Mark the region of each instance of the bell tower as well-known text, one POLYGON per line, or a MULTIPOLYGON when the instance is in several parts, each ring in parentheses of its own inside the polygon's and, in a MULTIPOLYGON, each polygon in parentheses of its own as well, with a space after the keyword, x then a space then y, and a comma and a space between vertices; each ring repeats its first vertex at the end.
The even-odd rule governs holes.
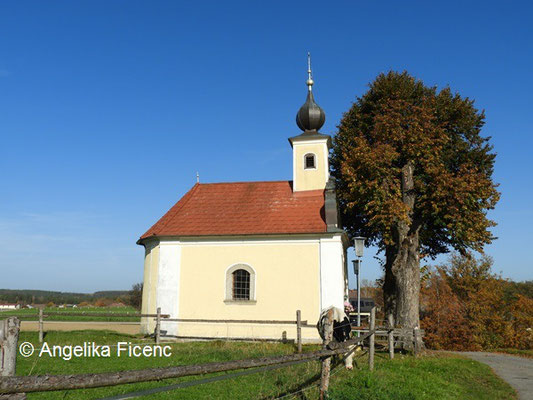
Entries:
POLYGON ((288 138, 293 150, 293 192, 325 189, 329 178, 329 149, 331 145, 331 136, 322 134, 318 130, 322 127, 325 121, 325 113, 315 102, 312 87, 314 83, 312 76, 310 55, 308 52, 308 78, 306 83, 308 87, 307 97, 306 101, 299 110, 296 116, 296 122, 299 128, 303 131, 300 135, 288 138))

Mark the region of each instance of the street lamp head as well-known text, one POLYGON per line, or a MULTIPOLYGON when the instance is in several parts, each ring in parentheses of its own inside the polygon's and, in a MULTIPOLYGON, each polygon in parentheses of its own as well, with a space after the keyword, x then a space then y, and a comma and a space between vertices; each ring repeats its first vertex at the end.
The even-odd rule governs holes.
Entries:
POLYGON ((353 266, 354 274, 357 275, 359 274, 360 264, 359 266, 360 260, 352 260, 353 266))
POLYGON ((354 238, 354 241, 355 253, 357 257, 361 257, 363 256, 365 241, 366 239, 367 238, 358 236, 354 238))

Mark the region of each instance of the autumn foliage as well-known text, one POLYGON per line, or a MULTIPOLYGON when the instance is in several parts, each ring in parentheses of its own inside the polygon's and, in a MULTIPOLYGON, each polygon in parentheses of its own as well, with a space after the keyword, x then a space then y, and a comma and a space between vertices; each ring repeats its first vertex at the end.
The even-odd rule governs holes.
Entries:
POLYGON ((472 248, 479 251, 493 239, 489 229, 495 223, 486 217, 486 210, 494 207, 499 198, 492 176, 495 157, 488 139, 480 135, 485 115, 474 107, 474 102, 446 88, 439 91, 434 87, 429 87, 405 72, 381 74, 370 85, 370 89, 344 114, 335 137, 332 160, 333 173, 337 180, 339 196, 348 231, 363 234, 380 247, 397 246, 397 232, 399 221, 420 229, 420 249, 423 254, 435 255, 446 252, 450 246, 461 252, 472 248), (402 171, 410 162, 413 167, 413 193, 405 193, 402 171), (414 195, 414 204, 407 204, 405 197, 414 195))
POLYGON ((422 285, 421 292, 421 325, 425 332, 425 342, 428 347, 436 349, 463 350, 475 350, 499 348, 509 348, 530 349, 533 345, 533 298, 517 292, 515 283, 503 279, 492 271, 492 259, 488 257, 475 258, 470 253, 465 256, 453 255, 447 264, 439 267, 432 271, 422 285))

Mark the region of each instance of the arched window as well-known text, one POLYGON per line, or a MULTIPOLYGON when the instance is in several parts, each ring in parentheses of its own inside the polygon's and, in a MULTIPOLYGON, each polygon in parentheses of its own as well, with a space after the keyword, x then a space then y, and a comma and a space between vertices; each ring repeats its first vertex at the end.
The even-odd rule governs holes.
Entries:
POLYGON ((227 269, 226 274, 226 286, 225 290, 226 294, 225 299, 226 302, 255 302, 255 272, 253 268, 245 264, 236 264, 227 269))
POLYGON ((315 154, 311 153, 309 153, 304 156, 304 169, 316 169, 316 158, 315 154))
POLYGON ((250 300, 250 274, 247 270, 239 269, 232 273, 233 282, 232 289, 232 296, 233 300, 250 300))

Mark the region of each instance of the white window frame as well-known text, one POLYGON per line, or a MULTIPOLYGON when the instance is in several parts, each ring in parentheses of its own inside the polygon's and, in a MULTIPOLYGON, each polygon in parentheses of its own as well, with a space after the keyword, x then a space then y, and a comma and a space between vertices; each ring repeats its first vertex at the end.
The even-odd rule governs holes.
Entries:
POLYGON ((228 267, 225 272, 225 298, 224 302, 234 304, 256 304, 256 273, 253 267, 248 264, 244 263, 237 263, 228 267), (250 300, 238 299, 233 299, 233 273, 240 269, 247 271, 250 275, 250 300))
POLYGON ((315 153, 306 153, 304 156, 303 164, 304 168, 304 170, 316 170, 317 168, 317 158, 315 153), (307 167, 307 163, 306 161, 308 156, 312 156, 313 158, 313 162, 314 166, 312 167, 307 167))

